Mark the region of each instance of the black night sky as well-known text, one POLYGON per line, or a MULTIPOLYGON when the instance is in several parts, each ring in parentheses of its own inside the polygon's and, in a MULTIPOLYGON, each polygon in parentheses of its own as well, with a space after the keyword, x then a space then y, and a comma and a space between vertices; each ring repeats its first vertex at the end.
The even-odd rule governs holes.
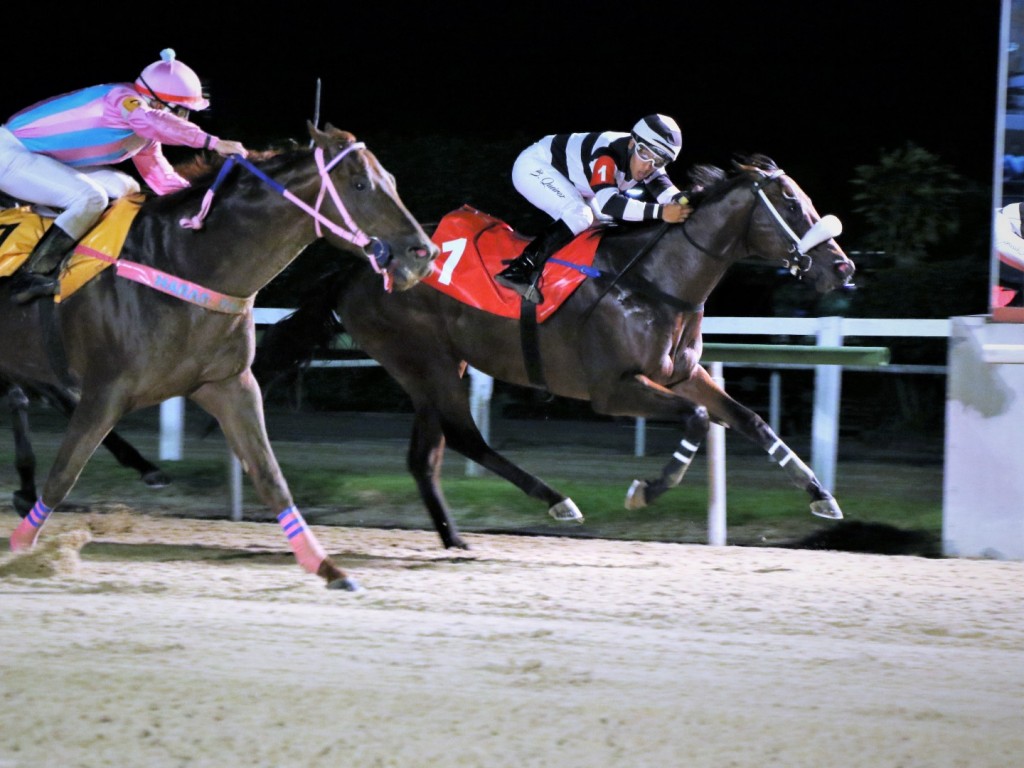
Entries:
MULTIPOLYGON (((168 46, 207 82, 213 108, 194 117, 208 131, 258 147, 283 138, 305 139, 305 120, 313 116, 317 78, 322 79, 321 119, 354 132, 383 158, 383 143, 430 135, 464 137, 468 148, 445 164, 453 209, 462 203, 459 176, 477 163, 473 141, 483 156, 508 137, 508 169, 522 143, 558 131, 627 130, 639 116, 656 111, 675 116, 683 128, 685 143, 679 165, 706 162, 725 165, 734 151, 767 153, 802 183, 821 211, 843 212, 853 167, 877 161, 879 151, 915 142, 973 180, 986 184, 992 176, 998 59, 999 3, 965 3, 945 12, 927 4, 840 0, 833 2, 514 2, 417 4, 385 1, 278 7, 271 15, 211 6, 197 14, 186 3, 120 29, 107 18, 97 27, 94 10, 72 11, 53 25, 43 23, 4 42, 5 83, 0 92, 0 119, 41 98, 95 83, 132 79, 168 46)), ((491 180, 501 194, 516 196, 508 176, 491 180)))

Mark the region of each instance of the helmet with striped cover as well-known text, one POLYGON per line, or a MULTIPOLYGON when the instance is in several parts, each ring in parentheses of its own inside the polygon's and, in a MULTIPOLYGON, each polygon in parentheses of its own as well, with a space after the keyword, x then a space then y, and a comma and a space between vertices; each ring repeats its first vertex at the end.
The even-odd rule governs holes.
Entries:
POLYGON ((678 156, 682 147, 682 138, 680 129, 677 123, 673 118, 660 114, 653 114, 643 118, 634 125, 631 134, 634 140, 647 146, 667 161, 674 161, 678 156))

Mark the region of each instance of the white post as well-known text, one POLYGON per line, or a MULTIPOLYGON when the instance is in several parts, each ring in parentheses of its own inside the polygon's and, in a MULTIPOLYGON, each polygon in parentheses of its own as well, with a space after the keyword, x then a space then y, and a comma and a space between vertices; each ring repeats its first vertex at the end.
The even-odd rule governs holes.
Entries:
POLYGON ((180 397, 174 397, 162 402, 160 406, 160 426, 159 459, 164 460, 181 460, 183 451, 184 417, 184 399, 180 397))
MULTIPOLYGON (((472 416, 484 440, 489 443, 490 411, 490 403, 493 392, 493 378, 469 365, 467 369, 470 377, 470 407, 472 416)), ((471 460, 466 461, 466 476, 477 477, 483 475, 483 468, 471 460)))
MULTIPOLYGON (((815 386, 812 429, 811 460, 812 469, 825 489, 833 490, 835 485, 839 421, 839 413, 841 382, 841 365, 820 365, 815 367, 815 386)), ((816 345, 821 346, 843 346, 842 317, 819 317, 816 345)))
POLYGON ((230 519, 233 521, 241 521, 243 517, 242 510, 242 474, 241 462, 233 452, 229 449, 228 453, 229 457, 229 469, 228 467, 231 505, 231 512, 230 519))
MULTIPOLYGON (((726 542, 726 523, 725 428, 720 425, 711 424, 707 438, 709 483, 708 519, 708 544, 712 546, 723 546, 726 542)), ((715 382, 724 388, 723 364, 717 361, 710 364, 710 374, 715 382)))
POLYGON ((781 375, 779 371, 771 371, 769 385, 769 394, 770 398, 769 409, 769 425, 777 435, 781 434, 781 375))
POLYGON ((643 457, 645 454, 646 438, 646 419, 643 417, 637 417, 635 421, 635 440, 634 453, 635 457, 643 457))

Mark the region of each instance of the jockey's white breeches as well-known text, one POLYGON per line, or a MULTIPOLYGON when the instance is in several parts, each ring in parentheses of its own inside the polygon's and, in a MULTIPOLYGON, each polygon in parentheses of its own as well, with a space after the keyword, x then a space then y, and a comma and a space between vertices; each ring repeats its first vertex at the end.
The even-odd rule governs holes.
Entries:
POLYGON ((6 127, 0 127, 0 190, 21 202, 38 204, 59 211, 54 223, 76 240, 85 235, 99 219, 111 200, 139 192, 140 184, 128 174, 103 166, 84 168, 73 168, 48 156, 35 153, 27 149, 6 127))
POLYGON ((523 150, 517 158, 512 168, 512 180, 516 190, 534 206, 544 211, 555 220, 561 219, 576 235, 593 225, 596 219, 603 220, 607 218, 598 214, 571 181, 554 168, 550 161, 547 149, 541 143, 535 143, 523 150))

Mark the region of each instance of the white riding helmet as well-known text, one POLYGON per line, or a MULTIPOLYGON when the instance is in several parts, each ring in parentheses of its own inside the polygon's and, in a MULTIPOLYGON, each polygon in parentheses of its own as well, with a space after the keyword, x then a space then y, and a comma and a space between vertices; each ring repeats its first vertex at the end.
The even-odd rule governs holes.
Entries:
POLYGON ((135 88, 141 95, 155 99, 166 105, 184 107, 190 110, 203 110, 209 106, 209 102, 204 96, 199 78, 192 69, 176 59, 176 52, 168 47, 160 52, 161 60, 146 67, 135 82, 135 88))
POLYGON ((682 147, 682 138, 680 129, 677 123, 673 118, 659 114, 653 114, 645 117, 636 123, 631 132, 633 139, 648 146, 667 161, 674 161, 678 156, 682 147))

